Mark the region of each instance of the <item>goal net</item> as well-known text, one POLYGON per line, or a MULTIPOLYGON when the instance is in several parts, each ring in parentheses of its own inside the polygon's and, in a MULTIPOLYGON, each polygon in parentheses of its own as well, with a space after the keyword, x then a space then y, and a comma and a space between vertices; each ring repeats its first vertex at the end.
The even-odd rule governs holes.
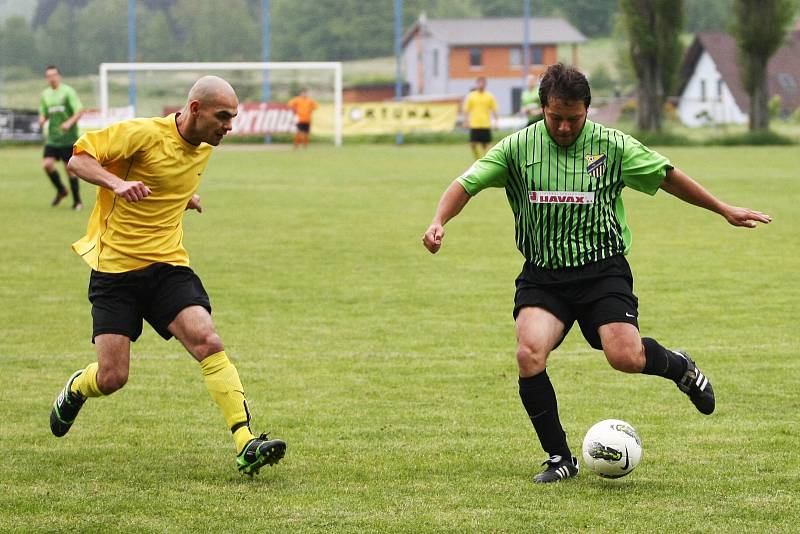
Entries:
POLYGON ((313 114, 312 135, 331 138, 335 145, 340 146, 342 141, 342 67, 340 62, 197 62, 193 63, 101 63, 99 73, 99 122, 105 125, 128 116, 160 116, 182 107, 189 89, 197 78, 210 74, 221 76, 230 82, 237 92, 240 102, 239 114, 234 121, 231 136, 250 136, 255 139, 294 133, 296 116, 285 104, 303 89, 309 89, 309 95, 321 105, 313 114))

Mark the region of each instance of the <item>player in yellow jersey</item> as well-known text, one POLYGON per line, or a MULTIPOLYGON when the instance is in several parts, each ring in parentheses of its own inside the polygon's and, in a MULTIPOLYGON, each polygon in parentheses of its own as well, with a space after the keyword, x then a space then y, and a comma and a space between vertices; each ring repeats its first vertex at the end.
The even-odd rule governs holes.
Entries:
POLYGON ((144 318, 165 340, 175 336, 199 363, 208 392, 221 409, 236 445, 238 470, 251 476, 265 465, 273 465, 283 457, 287 445, 281 440, 251 434, 250 415, 238 372, 228 358, 212 321, 210 300, 198 276, 189 267, 188 255, 182 244, 182 214, 190 208, 202 212, 200 198, 196 192, 212 150, 232 128, 232 120, 237 114, 238 100, 232 87, 224 79, 206 75, 193 84, 184 109, 167 117, 122 121, 100 131, 85 133, 77 142, 67 168, 75 175, 99 187, 85 237, 73 244, 73 248, 92 268, 89 287, 97 361, 74 373, 54 403, 50 419, 52 433, 60 438, 67 433, 87 398, 108 395, 124 387, 129 375, 130 343, 141 335, 144 318))
POLYGON ((496 125, 497 117, 497 104, 493 95, 485 90, 486 82, 484 76, 476 79, 476 88, 469 93, 464 101, 463 110, 465 114, 465 127, 470 130, 469 143, 475 159, 479 159, 486 152, 491 141, 491 129, 493 125, 492 117, 496 125), (478 147, 479 143, 481 147, 479 151, 478 147))

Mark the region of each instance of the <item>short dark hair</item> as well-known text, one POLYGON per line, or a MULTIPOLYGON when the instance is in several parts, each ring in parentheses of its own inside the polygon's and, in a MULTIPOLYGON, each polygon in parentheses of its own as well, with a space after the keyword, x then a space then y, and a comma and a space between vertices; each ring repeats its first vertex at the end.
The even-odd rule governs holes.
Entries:
POLYGON ((548 106, 550 97, 562 100, 566 102, 577 101, 583 101, 588 109, 591 102, 591 93, 588 81, 584 74, 574 67, 570 66, 566 66, 562 63, 557 63, 547 68, 539 84, 539 95, 542 106, 548 106))
POLYGON ((49 71, 50 70, 56 70, 60 75, 60 71, 58 67, 54 65, 49 65, 45 68, 45 72, 49 71))

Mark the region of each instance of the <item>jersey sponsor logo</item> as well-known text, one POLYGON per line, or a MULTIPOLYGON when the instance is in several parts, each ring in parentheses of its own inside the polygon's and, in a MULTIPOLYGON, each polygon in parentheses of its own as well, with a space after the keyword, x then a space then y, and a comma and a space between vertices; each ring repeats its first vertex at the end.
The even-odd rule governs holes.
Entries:
POLYGON ((594 178, 601 178, 605 174, 607 158, 605 154, 600 154, 598 155, 588 155, 585 157, 587 164, 586 170, 589 175, 594 178))
POLYGON ((67 109, 64 105, 54 105, 48 107, 48 112, 49 114, 53 114, 63 112, 67 109))
POLYGON ((547 191, 531 191, 529 194, 529 199, 531 203, 570 204, 593 204, 595 196, 594 192, 579 192, 547 191))

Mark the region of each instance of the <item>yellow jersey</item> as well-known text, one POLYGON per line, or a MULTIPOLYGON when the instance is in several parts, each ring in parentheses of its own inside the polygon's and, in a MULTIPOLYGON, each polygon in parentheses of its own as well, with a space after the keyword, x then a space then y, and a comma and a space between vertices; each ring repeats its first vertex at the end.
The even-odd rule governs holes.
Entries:
POLYGON ((487 91, 481 91, 473 90, 468 95, 464 104, 464 110, 468 115, 469 127, 472 129, 479 128, 477 129, 491 128, 491 122, 490 111, 497 112, 497 104, 493 95, 487 91))
POLYGON ((126 181, 140 181, 150 188, 152 194, 137 202, 128 202, 106 188, 97 186, 95 206, 90 216, 86 235, 72 245, 72 249, 84 259, 94 270, 113 273, 137 270, 155 263, 189 266, 189 256, 182 243, 183 232, 182 221, 187 204, 198 187, 213 147, 205 143, 196 146, 183 139, 177 128, 176 113, 163 118, 135 119, 118 122, 105 129, 86 133, 79 138, 74 147, 74 154, 86 153, 92 156, 108 171, 126 181))

